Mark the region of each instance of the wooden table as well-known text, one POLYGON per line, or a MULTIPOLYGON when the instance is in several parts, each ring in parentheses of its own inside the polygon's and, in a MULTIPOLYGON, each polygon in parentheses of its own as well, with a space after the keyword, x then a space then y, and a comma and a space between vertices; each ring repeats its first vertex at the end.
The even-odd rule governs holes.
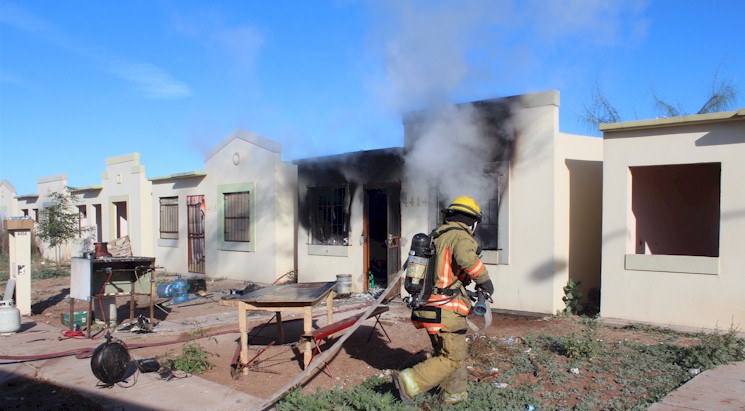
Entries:
MULTIPOLYGON (((284 343, 284 333, 282 327, 282 312, 293 311, 303 311, 303 334, 312 332, 312 308, 325 299, 326 303, 328 324, 332 322, 334 290, 337 281, 321 282, 299 283, 267 287, 230 299, 219 300, 221 305, 238 307, 238 312, 241 348, 240 355, 241 364, 246 365, 248 357, 247 311, 272 311, 276 313, 280 343, 284 343)), ((303 351, 305 368, 309 364, 312 358, 312 342, 306 340, 303 351)), ((244 376, 248 374, 248 369, 243 367, 244 376)))

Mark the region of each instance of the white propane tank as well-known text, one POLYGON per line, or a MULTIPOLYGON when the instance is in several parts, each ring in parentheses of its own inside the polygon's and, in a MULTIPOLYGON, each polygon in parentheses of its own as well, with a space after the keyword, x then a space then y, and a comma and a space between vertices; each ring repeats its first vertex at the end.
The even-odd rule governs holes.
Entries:
POLYGON ((11 305, 11 302, 7 301, 0 301, 0 334, 6 335, 15 333, 21 329, 21 317, 19 309, 11 305))

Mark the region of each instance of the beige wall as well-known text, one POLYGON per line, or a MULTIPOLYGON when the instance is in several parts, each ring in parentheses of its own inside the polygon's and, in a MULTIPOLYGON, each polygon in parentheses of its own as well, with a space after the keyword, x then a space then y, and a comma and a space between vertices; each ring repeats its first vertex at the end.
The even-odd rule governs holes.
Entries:
POLYGON ((745 110, 732 112, 606 125, 603 129, 604 135, 602 284, 601 316, 654 323, 707 328, 727 329, 731 326, 740 327, 745 323, 745 274, 745 254, 741 251, 745 229, 745 195, 741 185, 745 178, 745 139, 745 110), (720 232, 718 257, 651 255, 635 254, 634 216, 631 210, 631 194, 632 184, 629 167, 695 163, 721 163, 720 232))
POLYGON ((145 166, 140 163, 140 155, 136 153, 106 158, 106 170, 102 175, 102 191, 100 196, 102 207, 102 241, 107 242, 117 238, 116 225, 115 202, 126 202, 127 212, 127 234, 130 238, 133 256, 151 256, 153 252, 153 223, 151 201, 152 187, 145 174, 145 166))
POLYGON ((207 177, 204 182, 204 192, 207 205, 206 226, 207 275, 265 283, 271 283, 284 274, 295 269, 293 241, 296 225, 294 213, 296 188, 293 184, 291 192, 286 191, 296 179, 296 166, 280 162, 280 144, 256 134, 237 129, 215 147, 205 162, 207 177), (253 199, 252 234, 253 241, 248 248, 234 247, 219 242, 222 235, 219 229, 219 205, 221 187, 230 186, 251 187, 254 191, 253 199), (288 207, 285 203, 292 201, 293 208, 288 207))
MULTIPOLYGON (((499 241, 501 252, 487 251, 483 257, 495 286, 494 307, 499 310, 553 314, 564 308, 563 289, 570 277, 583 282, 583 287, 599 287, 600 243, 600 231, 602 139, 560 133, 558 121, 559 93, 555 91, 519 96, 519 108, 515 111, 518 136, 515 155, 509 171, 509 177, 499 213, 499 241)), ((415 198, 415 206, 402 204, 403 236, 403 259, 408 251, 410 238, 418 232, 428 232, 434 226, 438 210, 434 193, 428 192, 411 181, 404 180, 404 190, 415 198)))
POLYGON ((15 199, 16 193, 15 187, 5 179, 1 179, 0 182, 0 220, 4 220, 13 217, 18 216, 17 203, 15 199))
POLYGON ((164 267, 165 271, 170 274, 184 274, 189 272, 188 239, 187 196, 204 195, 206 188, 203 183, 206 173, 195 173, 195 175, 158 178, 152 180, 152 201, 153 229, 154 255, 158 266, 164 267), (174 197, 178 197, 178 239, 160 239, 160 198, 165 197, 174 197))
MULTIPOLYGON (((39 213, 51 203, 51 195, 56 192, 65 192, 67 185, 67 176, 64 174, 60 174, 39 178, 37 182, 38 196, 34 204, 28 204, 22 207, 37 209, 39 213)), ((57 259, 57 250, 48 248, 48 245, 40 241, 37 236, 37 240, 41 250, 43 257, 50 259, 57 259)), ((61 260, 69 258, 70 254, 69 246, 62 246, 59 251, 61 260)), ((41 221, 41 214, 39 214, 39 221, 41 221)), ((31 215, 32 219, 35 216, 31 215)))
POLYGON ((516 155, 510 170, 509 189, 500 212, 500 218, 507 223, 509 237, 505 247, 507 255, 500 258, 501 264, 488 266, 496 287, 495 308, 512 311, 531 312, 552 314, 565 308, 563 289, 569 278, 581 281, 584 290, 593 285, 599 287, 600 179, 602 155, 602 139, 560 133, 558 121, 559 92, 545 92, 521 97, 522 108, 518 112, 519 136, 516 155), (595 210, 595 219, 576 221, 578 214, 595 210))

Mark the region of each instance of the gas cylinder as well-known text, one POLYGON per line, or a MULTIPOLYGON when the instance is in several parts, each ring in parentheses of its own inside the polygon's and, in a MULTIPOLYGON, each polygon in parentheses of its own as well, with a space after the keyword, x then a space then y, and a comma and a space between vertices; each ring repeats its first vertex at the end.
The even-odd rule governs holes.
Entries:
MULTIPOLYGON (((20 330, 21 326, 21 321, 20 310, 14 306, 8 304, 6 305, 0 306, 0 334, 11 334, 15 333, 20 330)), ((1 302, 5 304, 5 301, 1 302)))

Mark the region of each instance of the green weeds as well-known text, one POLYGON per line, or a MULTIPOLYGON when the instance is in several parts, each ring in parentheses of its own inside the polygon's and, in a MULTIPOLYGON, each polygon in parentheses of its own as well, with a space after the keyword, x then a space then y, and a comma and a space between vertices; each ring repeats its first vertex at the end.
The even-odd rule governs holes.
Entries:
MULTIPOLYGON (((174 357, 169 352, 165 354, 165 362, 172 364, 174 369, 182 371, 191 374, 199 374, 209 370, 212 366, 209 360, 209 354, 196 340, 204 337, 204 333, 202 329, 197 327, 194 331, 190 332, 185 343, 182 346, 180 354, 174 357)), ((213 338, 210 339, 217 344, 217 340, 213 338)))
MULTIPOLYGON (((735 361, 745 360, 745 341, 737 337, 737 330, 690 335, 652 327, 620 328, 608 329, 597 319, 585 318, 576 324, 575 330, 559 336, 543 334, 525 336, 524 341, 509 343, 504 339, 480 336, 469 342, 469 362, 473 368, 490 369, 494 367, 500 370, 491 380, 482 378, 469 383, 470 399, 447 409, 454 410, 496 410, 525 409, 526 404, 534 405, 535 409, 554 410, 558 409, 585 410, 608 409, 644 410, 690 379, 689 368, 705 369, 735 361), (617 338, 629 330, 629 338, 617 338), (612 331, 615 338, 603 340, 612 331), (678 345, 679 340, 686 340, 686 345, 678 345)), ((295 390, 277 403, 277 410, 307 409, 312 410, 396 410, 423 409, 432 411, 445 410, 436 391, 416 397, 417 408, 409 408, 399 401, 391 380, 374 377, 357 386, 344 390, 338 389, 307 394, 295 390)))

